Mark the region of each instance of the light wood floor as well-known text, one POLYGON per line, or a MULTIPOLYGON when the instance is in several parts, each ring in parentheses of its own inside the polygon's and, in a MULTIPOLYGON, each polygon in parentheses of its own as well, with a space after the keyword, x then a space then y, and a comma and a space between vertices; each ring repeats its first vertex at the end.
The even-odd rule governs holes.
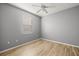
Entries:
POLYGON ((4 53, 0 54, 2 56, 79 56, 79 48, 74 47, 61 44, 59 44, 57 43, 44 40, 40 40, 36 41, 31 43, 32 44, 25 45, 21 47, 8 51, 4 53))

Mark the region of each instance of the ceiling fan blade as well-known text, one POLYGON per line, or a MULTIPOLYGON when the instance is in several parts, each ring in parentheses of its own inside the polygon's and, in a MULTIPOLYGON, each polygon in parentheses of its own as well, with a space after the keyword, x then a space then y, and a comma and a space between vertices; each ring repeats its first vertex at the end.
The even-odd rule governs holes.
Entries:
POLYGON ((46 6, 46 8, 52 8, 56 6, 54 6, 46 6))
POLYGON ((49 12, 44 8, 43 7, 43 12, 44 10, 47 14, 49 12))
POLYGON ((41 9, 36 12, 37 13, 38 13, 42 10, 41 9))
POLYGON ((41 6, 36 5, 32 5, 32 6, 39 7, 41 6))

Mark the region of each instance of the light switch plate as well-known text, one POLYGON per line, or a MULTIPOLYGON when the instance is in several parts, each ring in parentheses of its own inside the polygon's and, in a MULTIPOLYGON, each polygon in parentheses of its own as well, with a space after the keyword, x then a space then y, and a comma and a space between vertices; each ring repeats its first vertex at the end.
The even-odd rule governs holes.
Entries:
POLYGON ((18 42, 18 40, 15 41, 18 42))
POLYGON ((8 44, 10 44, 10 41, 8 41, 8 44))

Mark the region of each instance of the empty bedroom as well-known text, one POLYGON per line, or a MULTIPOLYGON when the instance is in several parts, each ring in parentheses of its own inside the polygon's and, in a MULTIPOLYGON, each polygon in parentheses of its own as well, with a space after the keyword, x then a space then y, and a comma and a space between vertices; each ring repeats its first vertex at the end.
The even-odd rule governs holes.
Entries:
POLYGON ((0 56, 79 56, 79 3, 0 3, 0 56))

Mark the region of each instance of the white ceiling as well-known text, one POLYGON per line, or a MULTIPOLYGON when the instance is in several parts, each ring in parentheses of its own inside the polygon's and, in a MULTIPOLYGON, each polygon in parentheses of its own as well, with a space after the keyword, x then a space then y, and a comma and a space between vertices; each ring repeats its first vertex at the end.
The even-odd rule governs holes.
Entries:
POLYGON ((35 14, 41 16, 41 17, 51 14, 64 10, 70 8, 74 7, 78 5, 79 5, 78 3, 43 3, 44 5, 49 6, 56 6, 52 8, 46 8, 48 12, 49 13, 46 13, 42 11, 38 13, 35 13, 41 8, 39 7, 35 7, 31 5, 36 5, 40 6, 42 4, 40 3, 12 3, 12 5, 16 6, 23 9, 35 14))

